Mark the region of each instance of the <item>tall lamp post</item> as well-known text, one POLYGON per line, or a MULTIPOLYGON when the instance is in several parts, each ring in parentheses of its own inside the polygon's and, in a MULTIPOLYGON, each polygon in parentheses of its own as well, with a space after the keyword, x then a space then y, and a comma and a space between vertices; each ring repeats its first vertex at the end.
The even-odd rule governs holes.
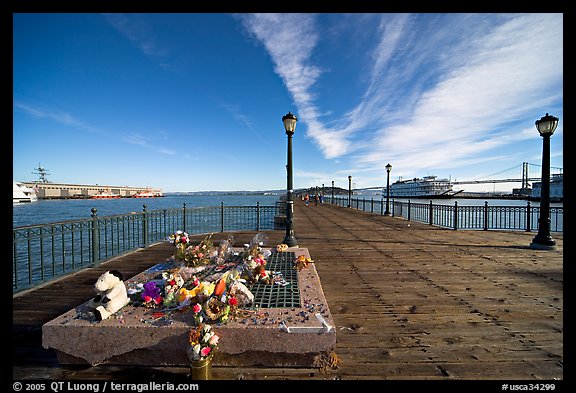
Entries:
POLYGON ((390 185, 389 181, 391 169, 392 169, 392 167, 389 163, 385 166, 387 173, 387 182, 386 201, 386 206, 385 215, 391 215, 389 208, 390 185))
POLYGON ((352 176, 349 175, 348 177, 349 183, 348 200, 348 206, 346 207, 350 208, 351 207, 351 203, 352 185, 352 176))
POLYGON ((334 204, 334 180, 331 181, 332 186, 331 193, 331 204, 334 204))
POLYGON ((297 241, 294 234, 293 223, 293 179, 292 156, 292 138, 296 125, 297 119, 289 110, 288 114, 284 115, 282 119, 287 137, 288 142, 287 149, 287 190, 286 213, 286 234, 283 243, 291 247, 297 246, 297 241))
POLYGON ((550 237, 550 218, 549 214, 550 204, 550 138, 554 132, 558 124, 559 119, 546 113, 545 116, 535 122, 536 127, 543 139, 542 167, 541 180, 540 203, 540 212, 538 224, 538 233, 532 241, 529 248, 537 249, 554 250, 556 242, 550 237))

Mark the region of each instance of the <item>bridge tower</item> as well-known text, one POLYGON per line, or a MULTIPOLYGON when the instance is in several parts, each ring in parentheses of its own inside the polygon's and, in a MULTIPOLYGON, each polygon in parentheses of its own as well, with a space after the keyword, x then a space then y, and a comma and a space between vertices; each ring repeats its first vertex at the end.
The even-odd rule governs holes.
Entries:
POLYGON ((528 172, 528 162, 523 162, 522 179, 522 188, 524 189, 528 189, 530 186, 528 182, 529 177, 528 172))

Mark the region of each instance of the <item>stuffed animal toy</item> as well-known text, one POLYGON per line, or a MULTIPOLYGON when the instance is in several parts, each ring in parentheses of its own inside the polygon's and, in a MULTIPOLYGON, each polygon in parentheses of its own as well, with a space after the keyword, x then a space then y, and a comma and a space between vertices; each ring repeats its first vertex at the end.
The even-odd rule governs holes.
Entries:
POLYGON ((89 305, 94 311, 97 320, 101 321, 107 318, 129 303, 129 299, 122 275, 118 270, 111 270, 104 273, 99 277, 94 286, 97 295, 89 301, 89 305))

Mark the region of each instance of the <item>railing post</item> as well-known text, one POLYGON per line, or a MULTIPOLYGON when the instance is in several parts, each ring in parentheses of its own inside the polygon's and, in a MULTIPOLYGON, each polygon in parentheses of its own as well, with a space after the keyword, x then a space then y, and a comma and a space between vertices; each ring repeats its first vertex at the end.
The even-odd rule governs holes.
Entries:
POLYGON ((484 223, 483 228, 486 232, 488 229, 488 203, 489 202, 485 201, 484 208, 484 223))
POLYGON ((183 203, 183 208, 182 225, 183 225, 182 230, 183 232, 187 232, 186 229, 186 203, 183 203))
POLYGON ((531 205, 530 201, 527 201, 527 205, 526 220, 526 232, 530 232, 531 230, 531 205))
POLYGON ((373 213, 373 202, 374 202, 373 198, 371 198, 371 213, 373 213))
POLYGON ((383 215, 384 209, 383 211, 384 202, 381 198, 380 205, 380 214, 383 215))
POLYGON ((221 202, 221 232, 224 232, 224 204, 225 203, 221 202))
POLYGON ((410 221, 411 219, 411 202, 412 201, 408 200, 408 209, 407 220, 410 221))
POLYGON ((142 247, 146 247, 148 243, 148 234, 147 215, 147 206, 145 203, 143 206, 143 220, 142 224, 143 236, 143 242, 142 247))
POLYGON ((432 225, 433 223, 433 205, 432 200, 430 200, 429 207, 429 225, 432 225))
POLYGON ((260 231, 260 206, 258 201, 257 200, 256 210, 257 226, 256 230, 259 231, 260 231))
POLYGON ((458 202, 456 201, 455 200, 454 209, 453 225, 453 229, 456 230, 458 229, 458 202))
POLYGON ((99 227, 97 213, 97 208, 91 208, 92 216, 91 214, 92 220, 92 264, 95 265, 99 262, 99 227))

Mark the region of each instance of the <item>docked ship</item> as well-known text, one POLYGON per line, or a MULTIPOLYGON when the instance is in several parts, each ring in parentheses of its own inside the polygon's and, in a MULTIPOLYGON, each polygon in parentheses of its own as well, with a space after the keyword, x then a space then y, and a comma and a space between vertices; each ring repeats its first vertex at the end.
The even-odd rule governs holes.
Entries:
POLYGON ((162 197, 163 195, 160 191, 155 192, 149 187, 144 191, 138 192, 130 197, 135 198, 149 198, 162 197))
MULTIPOLYGON (((437 176, 426 176, 422 178, 415 178, 407 180, 399 180, 390 185, 390 197, 397 198, 450 198, 463 191, 464 190, 453 190, 453 185, 449 179, 437 179, 437 176)), ((384 194, 386 193, 386 189, 384 189, 384 194)))
POLYGON ((36 202, 38 199, 35 189, 28 187, 22 183, 13 181, 13 203, 17 203, 36 202))
POLYGON ((120 194, 113 193, 110 188, 106 188, 106 190, 101 190, 97 193, 91 196, 90 198, 93 199, 112 199, 121 198, 120 194))

